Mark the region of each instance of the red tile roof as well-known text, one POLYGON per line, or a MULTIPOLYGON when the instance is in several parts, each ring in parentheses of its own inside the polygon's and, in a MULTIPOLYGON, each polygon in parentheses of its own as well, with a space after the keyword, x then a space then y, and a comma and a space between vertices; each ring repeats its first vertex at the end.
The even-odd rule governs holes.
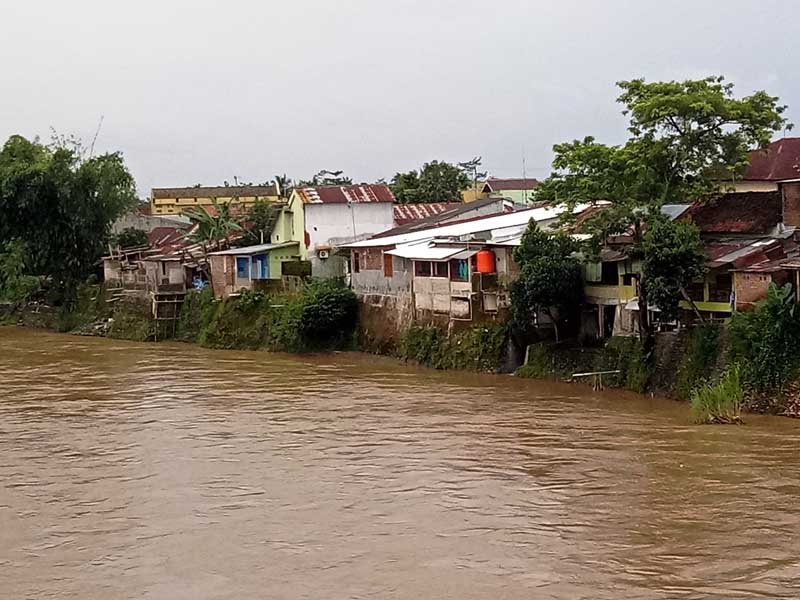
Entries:
POLYGON ((532 178, 503 179, 489 178, 484 185, 484 190, 492 192, 503 191, 528 190, 533 190, 537 188, 539 184, 539 180, 532 178))
POLYGON ((705 203, 693 205, 681 218, 691 218, 700 229, 701 233, 740 233, 765 234, 772 230, 782 219, 782 205, 780 193, 776 192, 754 192, 726 194, 715 200, 705 203))
POLYGON ((394 204, 394 221, 396 226, 402 225, 439 214, 451 208, 462 206, 462 203, 455 203, 439 202, 437 203, 399 204, 394 204))
POLYGON ((744 180, 775 181, 795 179, 800 179, 800 137, 778 139, 763 150, 757 150, 750 153, 750 163, 746 170, 744 180))
POLYGON ((304 187, 295 189, 304 203, 320 203, 324 204, 331 203, 368 203, 395 202, 395 198, 389 187, 384 184, 360 184, 358 185, 334 186, 304 187))

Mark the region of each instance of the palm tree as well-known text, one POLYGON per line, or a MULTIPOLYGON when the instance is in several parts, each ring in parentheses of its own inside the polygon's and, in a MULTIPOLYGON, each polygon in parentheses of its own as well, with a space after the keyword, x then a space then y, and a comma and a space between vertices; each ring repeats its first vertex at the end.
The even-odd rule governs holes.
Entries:
POLYGON ((192 222, 195 227, 187 237, 194 242, 200 243, 206 256, 208 252, 208 246, 214 244, 218 246, 222 243, 229 243, 231 235, 235 232, 243 232, 243 228, 231 213, 231 207, 230 203, 220 204, 215 199, 211 199, 214 210, 212 214, 200 207, 187 209, 183 212, 192 222))

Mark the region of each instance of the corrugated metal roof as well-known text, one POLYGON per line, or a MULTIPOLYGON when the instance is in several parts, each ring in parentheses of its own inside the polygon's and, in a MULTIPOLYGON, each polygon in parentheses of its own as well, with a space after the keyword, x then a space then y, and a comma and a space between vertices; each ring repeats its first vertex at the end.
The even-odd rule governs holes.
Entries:
POLYGON ((675 220, 691 208, 693 206, 690 204, 666 204, 661 207, 661 212, 671 220, 675 220))
POLYGON ((451 259, 455 259, 466 260, 477 254, 479 250, 470 249, 468 250, 464 250, 452 256, 451 259))
POLYGON ((444 260, 449 258, 462 251, 462 248, 444 247, 438 247, 427 243, 423 244, 412 244, 399 246, 393 250, 388 251, 385 253, 407 259, 420 260, 444 260))
POLYGON ((505 179, 493 178, 489 178, 485 183, 483 189, 485 192, 508 191, 518 191, 533 190, 537 188, 539 184, 538 180, 534 178, 509 178, 505 179))
POLYGON ((278 249, 299 245, 299 242, 295 241, 289 241, 280 243, 264 244, 231 249, 209 253, 210 256, 239 255, 237 256, 250 256, 267 252, 278 249))
POLYGON ((746 267, 755 263, 764 261, 770 258, 775 258, 775 252, 781 252, 780 258, 786 258, 782 251, 782 240, 771 237, 769 238, 756 238, 733 240, 708 241, 703 244, 708 259, 707 266, 714 268, 725 266, 740 268, 746 267))
POLYGON ((201 198, 232 197, 240 196, 244 197, 263 196, 279 196, 277 188, 273 185, 267 186, 224 186, 206 187, 202 186, 192 187, 164 188, 153 188, 150 196, 154 199, 185 198, 201 198))
POLYGON ((760 181, 775 181, 796 179, 800 178, 800 137, 792 137, 778 140, 772 143, 766 148, 762 150, 757 150, 750 153, 750 162, 745 172, 744 179, 760 181))
MULTIPOLYGON (((388 237, 412 231, 421 230, 450 223, 468 220, 471 213, 479 215, 482 210, 491 207, 494 214, 513 212, 513 208, 507 200, 499 198, 486 198, 467 203, 451 203, 445 211, 425 218, 407 223, 377 234, 372 237, 388 237)), ((477 215, 470 218, 478 218, 477 215)), ((533 208, 527 206, 523 208, 533 208)), ((484 216, 490 216, 484 213, 484 216)))
POLYGON ((773 230, 782 219, 782 202, 780 192, 743 192, 726 194, 709 202, 695 204, 686 214, 699 228, 702 233, 733 233, 766 234, 773 230))
POLYGON ((434 240, 421 243, 420 242, 399 246, 393 250, 387 251, 386 254, 413 260, 429 260, 438 261, 454 259, 466 259, 470 258, 479 252, 479 250, 466 248, 463 246, 437 246, 434 240))
MULTIPOLYGON (((515 228, 521 231, 527 226, 530 221, 543 222, 557 219, 564 209, 560 207, 551 207, 534 208, 515 212, 478 218, 464 222, 412 231, 399 235, 368 239, 343 246, 352 248, 386 246, 405 244, 410 242, 440 237, 456 237, 485 232, 503 231, 503 233, 510 236, 513 232, 507 230, 515 228)), ((575 208, 576 213, 586 209, 587 205, 580 205, 575 208)))
POLYGON ((437 203, 396 204, 394 204, 394 221, 397 226, 402 225, 440 214, 451 208, 462 206, 462 203, 439 202, 437 203))
POLYGON ((395 198, 389 187, 383 184, 360 184, 358 185, 304 187, 294 189, 303 203, 313 204, 370 203, 395 202, 395 198))

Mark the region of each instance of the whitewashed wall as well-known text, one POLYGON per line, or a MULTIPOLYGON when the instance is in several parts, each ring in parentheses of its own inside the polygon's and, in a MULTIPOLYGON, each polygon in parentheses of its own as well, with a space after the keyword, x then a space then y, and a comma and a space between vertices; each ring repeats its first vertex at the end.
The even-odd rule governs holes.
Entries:
POLYGON ((365 238, 378 233, 389 230, 393 227, 393 203, 322 204, 308 204, 304 205, 305 223, 305 230, 308 234, 310 242, 308 249, 312 270, 312 275, 320 277, 332 277, 344 275, 344 261, 340 258, 319 259, 316 250, 319 246, 333 246, 365 238))

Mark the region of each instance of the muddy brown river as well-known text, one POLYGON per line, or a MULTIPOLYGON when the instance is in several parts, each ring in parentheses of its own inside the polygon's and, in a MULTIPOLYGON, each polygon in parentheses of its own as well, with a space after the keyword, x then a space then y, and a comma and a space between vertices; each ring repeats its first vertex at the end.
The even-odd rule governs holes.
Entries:
POLYGON ((180 344, 142 345, 0 327, 0 598, 12 600, 47 598, 93 600, 134 599, 523 599, 800 598, 800 421, 752 416, 743 427, 699 427, 688 424, 685 405, 616 392, 596 393, 583 387, 418 369, 389 360, 355 354, 295 357, 264 353, 218 352, 180 344))

